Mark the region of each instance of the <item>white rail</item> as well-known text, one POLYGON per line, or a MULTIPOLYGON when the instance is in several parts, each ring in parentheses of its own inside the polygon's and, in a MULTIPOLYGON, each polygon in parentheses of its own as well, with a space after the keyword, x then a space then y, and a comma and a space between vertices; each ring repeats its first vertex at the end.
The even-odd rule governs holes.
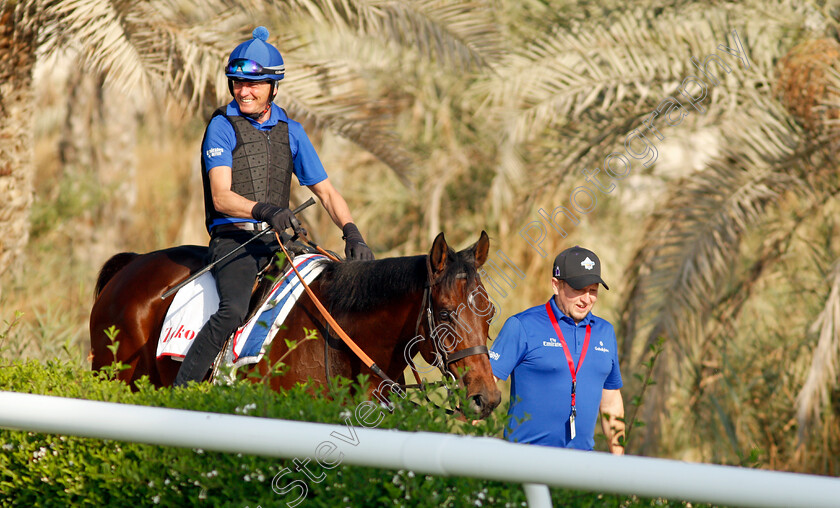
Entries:
POLYGON ((840 498, 840 479, 817 476, 630 456, 618 457, 607 454, 508 443, 503 440, 421 432, 403 432, 381 429, 332 425, 119 404, 0 391, 0 427, 23 430, 161 445, 289 458, 313 457, 320 446, 329 441, 334 446, 330 460, 340 460, 342 464, 409 470, 419 473, 443 476, 460 476, 622 494, 628 494, 731 505, 765 507, 836 507, 840 498))

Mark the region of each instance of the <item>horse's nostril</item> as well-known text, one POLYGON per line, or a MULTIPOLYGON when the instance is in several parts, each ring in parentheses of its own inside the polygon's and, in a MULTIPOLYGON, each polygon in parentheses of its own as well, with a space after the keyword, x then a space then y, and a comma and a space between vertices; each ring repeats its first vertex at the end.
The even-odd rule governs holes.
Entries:
POLYGON ((472 397, 473 401, 478 408, 480 409, 484 407, 484 403, 483 398, 481 395, 476 395, 472 397))

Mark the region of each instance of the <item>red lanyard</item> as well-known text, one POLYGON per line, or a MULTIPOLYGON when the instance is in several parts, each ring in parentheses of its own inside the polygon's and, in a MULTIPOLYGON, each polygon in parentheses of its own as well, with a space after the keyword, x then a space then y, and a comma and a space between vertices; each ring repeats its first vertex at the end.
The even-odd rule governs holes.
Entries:
POLYGON ((568 363, 572 379, 571 404, 573 417, 576 413, 576 377, 582 365, 587 352, 591 334, 591 326, 587 323, 584 343, 577 367, 575 367, 571 353, 560 328, 557 320, 553 312, 549 302, 546 303, 546 309, 552 324, 558 336, 558 339, 561 343, 568 363))

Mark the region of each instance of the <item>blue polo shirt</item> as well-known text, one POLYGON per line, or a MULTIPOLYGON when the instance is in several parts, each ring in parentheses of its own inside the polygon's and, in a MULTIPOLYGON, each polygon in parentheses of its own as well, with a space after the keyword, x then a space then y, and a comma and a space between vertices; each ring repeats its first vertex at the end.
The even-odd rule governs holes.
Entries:
MULTIPOLYGON (((304 186, 314 185, 326 179, 327 174, 311 142, 301 124, 289 118, 281 108, 272 102, 270 118, 262 124, 246 117, 258 130, 268 131, 279 122, 284 122, 288 123, 289 141, 294 167, 293 171, 300 184, 304 186)), ((202 148, 202 156, 205 167, 208 172, 213 168, 221 166, 232 167, 232 152, 236 146, 236 138, 234 128, 224 116, 219 115, 212 118, 207 127, 202 148)), ((226 107, 226 114, 230 116, 242 116, 236 101, 232 101, 226 107)), ((249 219, 224 218, 215 220, 210 227, 222 223, 244 221, 257 222, 249 219)))
POLYGON ((552 325, 544 304, 526 310, 509 318, 496 338, 490 351, 490 362, 494 375, 502 381, 511 376, 509 428, 505 430, 505 439, 515 442, 589 450, 594 448, 594 433, 603 389, 618 389, 623 387, 617 352, 617 343, 613 327, 609 322, 590 313, 579 323, 562 313, 552 297, 550 304, 577 367, 581 353, 587 325, 591 325, 591 336, 584 362, 577 375, 576 402, 576 437, 572 440, 570 435, 571 395, 571 372, 562 346, 552 325))

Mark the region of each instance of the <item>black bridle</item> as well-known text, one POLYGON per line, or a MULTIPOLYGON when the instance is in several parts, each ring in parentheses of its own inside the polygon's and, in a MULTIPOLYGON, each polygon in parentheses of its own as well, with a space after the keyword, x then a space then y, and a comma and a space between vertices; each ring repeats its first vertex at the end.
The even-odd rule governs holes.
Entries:
MULTIPOLYGON (((425 283, 421 307, 416 321, 415 332, 415 337, 420 336, 420 329, 424 314, 427 318, 428 335, 422 335, 426 341, 431 341, 435 357, 433 365, 437 367, 443 377, 449 376, 455 383, 459 380, 450 369, 450 365, 470 356, 481 355, 490 356, 486 345, 475 346, 463 349, 450 354, 434 339, 434 332, 436 328, 434 314, 434 306, 431 295, 432 282, 430 276, 425 283)), ((420 379, 418 372, 412 358, 406 358, 418 384, 400 384, 394 383, 394 385, 404 390, 410 388, 424 388, 444 386, 451 397, 451 392, 448 385, 443 381, 428 383, 420 379)), ((329 323, 325 323, 326 331, 325 336, 324 361, 326 378, 328 383, 331 377, 330 373, 328 352, 329 348, 328 340, 331 335, 329 323)), ((449 415, 458 412, 463 413, 460 407, 455 410, 443 408, 449 415)), ((425 400, 434 406, 439 407, 429 399, 428 395, 424 395, 425 400)), ((456 278, 466 278, 466 273, 458 273, 456 278)), ((385 376, 385 380, 393 382, 385 376)))
POLYGON ((423 301, 423 307, 418 317, 415 329, 415 336, 420 336, 420 326, 423 314, 427 316, 428 335, 424 335, 427 341, 431 341, 434 350, 435 358, 434 365, 436 365, 443 375, 449 375, 455 380, 453 373, 449 368, 450 365, 464 358, 471 356, 484 354, 489 356, 488 349, 486 345, 475 346, 448 354, 445 349, 434 338, 435 322, 433 304, 431 297, 431 285, 427 285, 424 290, 423 301))
MULTIPOLYGON (((458 380, 455 375, 450 369, 450 365, 470 356, 481 355, 489 355, 487 345, 474 346, 450 353, 434 339, 435 324, 434 307, 431 295, 431 288, 433 284, 429 279, 424 288, 421 310, 418 315, 415 328, 415 337, 420 336, 420 328, 425 313, 428 329, 428 335, 422 335, 426 341, 431 341, 435 357, 432 364, 438 368, 444 378, 448 376, 454 381, 458 380)), ((451 394, 449 387, 444 381, 428 383, 421 379, 412 358, 407 358, 409 365, 415 377, 417 384, 398 385, 402 388, 418 388, 444 386, 450 396, 451 394)), ((459 406, 455 410, 443 408, 449 414, 453 414, 457 411, 463 413, 459 406)), ((435 403, 429 400, 428 396, 424 395, 427 402, 438 407, 435 403)), ((465 278, 466 274, 458 273, 457 278, 465 278)))

